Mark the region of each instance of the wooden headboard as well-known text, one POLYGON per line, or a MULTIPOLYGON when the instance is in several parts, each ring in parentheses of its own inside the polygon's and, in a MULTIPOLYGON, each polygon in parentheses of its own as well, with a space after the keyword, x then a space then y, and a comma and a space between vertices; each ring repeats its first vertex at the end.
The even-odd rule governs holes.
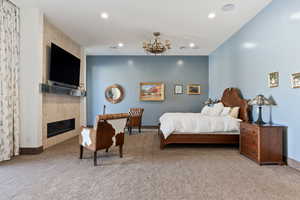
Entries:
POLYGON ((250 108, 248 104, 247 100, 246 100, 242 98, 240 90, 236 88, 226 88, 221 99, 221 101, 224 105, 226 107, 240 107, 239 115, 239 119, 240 119, 247 122, 249 121, 249 110, 250 108))

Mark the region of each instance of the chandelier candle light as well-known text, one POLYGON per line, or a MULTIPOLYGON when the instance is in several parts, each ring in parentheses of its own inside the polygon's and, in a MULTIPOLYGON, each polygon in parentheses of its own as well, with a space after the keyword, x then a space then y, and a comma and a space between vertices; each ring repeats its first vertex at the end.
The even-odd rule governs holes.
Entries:
POLYGON ((148 42, 143 42, 143 46, 144 50, 148 53, 155 54, 153 55, 161 54, 165 52, 169 49, 171 49, 171 45, 169 40, 166 40, 165 43, 161 42, 159 36, 160 36, 160 32, 155 32, 153 33, 154 37, 154 39, 152 42, 151 40, 148 42))

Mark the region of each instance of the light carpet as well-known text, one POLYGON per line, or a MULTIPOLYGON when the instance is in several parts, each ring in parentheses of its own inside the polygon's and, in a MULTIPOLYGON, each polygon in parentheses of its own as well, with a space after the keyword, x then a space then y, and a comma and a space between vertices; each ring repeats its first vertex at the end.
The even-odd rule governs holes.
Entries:
POLYGON ((48 149, 40 155, 30 156, 20 156, 8 162, 0 163, 0 199, 9 200, 74 200, 78 199, 83 200, 176 200, 254 200, 293 200, 300 199, 300 172, 286 166, 260 166, 248 159, 240 155, 236 147, 196 145, 172 145, 163 150, 159 150, 159 139, 155 131, 151 132, 143 132, 143 134, 126 136, 124 154, 123 158, 118 158, 118 148, 113 148, 107 153, 101 150, 98 161, 101 166, 93 167, 92 152, 85 151, 83 160, 78 159, 79 149, 77 137, 48 149))

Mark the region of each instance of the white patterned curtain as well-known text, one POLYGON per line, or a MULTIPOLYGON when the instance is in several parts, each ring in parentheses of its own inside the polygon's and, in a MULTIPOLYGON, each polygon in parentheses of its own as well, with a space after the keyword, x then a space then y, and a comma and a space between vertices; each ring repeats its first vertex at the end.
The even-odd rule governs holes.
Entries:
POLYGON ((19 124, 20 126, 19 117, 19 72, 20 50, 19 10, 14 4, 7 0, 0 0, 0 161, 7 160, 14 156, 19 154, 19 137, 20 131, 19 124))

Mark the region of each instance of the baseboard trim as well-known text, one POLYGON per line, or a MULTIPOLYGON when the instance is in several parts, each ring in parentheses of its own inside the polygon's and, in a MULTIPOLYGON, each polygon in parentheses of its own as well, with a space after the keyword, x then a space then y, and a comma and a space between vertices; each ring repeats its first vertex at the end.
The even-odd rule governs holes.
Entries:
POLYGON ((145 125, 140 128, 145 129, 158 129, 158 126, 156 125, 157 126, 153 125, 154 126, 150 125, 145 125))
POLYGON ((20 149, 20 154, 23 155, 34 155, 39 154, 43 152, 43 146, 39 146, 41 147, 32 147, 34 148, 30 147, 24 147, 26 148, 22 147, 20 149))
POLYGON ((289 166, 300 171, 300 162, 290 158, 287 159, 288 166, 289 166))

